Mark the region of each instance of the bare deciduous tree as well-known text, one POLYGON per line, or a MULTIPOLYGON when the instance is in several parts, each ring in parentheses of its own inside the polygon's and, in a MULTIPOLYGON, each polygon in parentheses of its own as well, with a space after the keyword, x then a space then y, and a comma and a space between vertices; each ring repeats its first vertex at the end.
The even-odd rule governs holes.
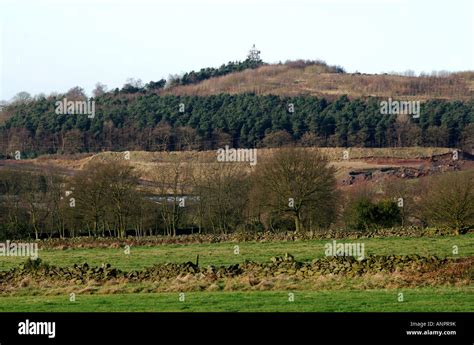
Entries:
POLYGON ((428 224, 437 225, 448 226, 453 228, 456 234, 460 233, 467 227, 474 225, 474 175, 472 171, 459 172, 452 173, 434 178, 421 201, 420 205, 423 216, 428 224))
POLYGON ((304 231, 304 220, 311 220, 312 224, 323 226, 329 224, 335 216, 337 197, 336 188, 335 169, 329 166, 327 159, 318 152, 297 148, 286 148, 275 152, 271 158, 258 164, 257 166, 254 195, 268 211, 283 216, 288 216, 293 219, 296 233, 304 231))

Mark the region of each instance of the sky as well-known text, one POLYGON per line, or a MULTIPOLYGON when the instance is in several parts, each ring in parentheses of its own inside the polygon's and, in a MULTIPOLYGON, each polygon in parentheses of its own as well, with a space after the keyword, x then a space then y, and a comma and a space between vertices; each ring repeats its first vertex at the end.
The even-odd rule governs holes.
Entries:
POLYGON ((217 67, 230 61, 244 60, 253 43, 261 52, 261 58, 268 63, 297 59, 321 59, 332 65, 340 65, 350 72, 377 73, 412 70, 417 73, 443 70, 452 71, 474 70, 474 0, 191 0, 0 0, 0 100, 9 100, 22 90, 34 95, 41 93, 64 92, 75 86, 80 86, 90 95, 97 81, 106 84, 110 89, 123 86, 128 78, 141 79, 144 83, 206 67, 217 67))

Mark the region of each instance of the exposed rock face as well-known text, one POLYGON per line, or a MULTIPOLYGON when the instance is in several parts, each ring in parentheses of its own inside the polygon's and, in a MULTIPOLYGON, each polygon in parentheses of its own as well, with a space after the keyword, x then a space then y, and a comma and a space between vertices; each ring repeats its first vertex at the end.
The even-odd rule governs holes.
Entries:
MULTIPOLYGON (((466 152, 458 150, 453 150, 453 152, 433 156, 428 159, 421 159, 410 161, 413 166, 399 166, 365 169, 353 170, 349 172, 347 176, 343 178, 342 185, 351 185, 360 182, 372 180, 378 180, 386 177, 409 178, 418 178, 444 172, 461 170, 465 166, 471 166, 474 161, 474 156, 466 152)), ((390 162, 397 164, 403 163, 403 161, 394 161, 388 158, 386 160, 373 158, 379 164, 390 164, 390 162)), ((369 157, 367 160, 371 160, 369 157)))

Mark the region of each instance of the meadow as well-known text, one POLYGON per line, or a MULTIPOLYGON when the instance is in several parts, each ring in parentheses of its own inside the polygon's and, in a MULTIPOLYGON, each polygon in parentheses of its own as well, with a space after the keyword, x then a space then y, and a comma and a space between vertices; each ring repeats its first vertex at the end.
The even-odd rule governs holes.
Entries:
MULTIPOLYGON (((130 254, 125 254, 125 248, 95 248, 51 249, 42 250, 40 244, 39 256, 43 261, 56 266, 69 266, 86 262, 91 266, 99 266, 104 263, 109 263, 114 267, 125 271, 138 270, 160 263, 174 263, 195 262, 198 255, 200 266, 215 265, 229 265, 249 260, 257 262, 268 262, 271 257, 283 255, 288 252, 298 261, 307 262, 319 257, 323 257, 325 253, 324 245, 331 240, 312 240, 308 241, 280 242, 229 242, 206 244, 190 244, 186 245, 170 244, 155 246, 130 246, 130 254)), ((358 239, 358 242, 364 243, 365 255, 400 255, 417 254, 421 256, 456 257, 474 256, 474 233, 461 236, 405 237, 375 238, 358 239), (457 246, 458 254, 453 254, 453 246, 457 246)), ((0 270, 7 270, 21 264, 25 259, 21 257, 2 257, 0 263, 0 270)), ((355 240, 337 240, 338 243, 352 242, 355 240)))
POLYGON ((429 288, 394 290, 387 289, 379 290, 306 291, 294 292, 294 301, 289 301, 289 292, 283 291, 245 292, 190 292, 185 294, 184 301, 178 293, 150 293, 77 296, 76 302, 71 302, 68 295, 56 296, 30 296, 0 297, 0 312, 378 312, 382 311, 387 312, 474 312, 474 289, 470 287, 444 287, 442 288, 429 288), (398 299, 401 290, 403 293, 404 301, 398 299))
MULTIPOLYGON (((281 278, 275 285, 264 291, 243 284, 243 278, 216 281, 217 291, 210 290, 209 283, 205 289, 201 282, 193 280, 186 282, 177 281, 128 283, 118 282, 106 286, 96 283, 89 283, 77 286, 72 283, 35 285, 25 284, 0 294, 0 312, 38 312, 42 311, 57 312, 84 312, 88 311, 107 312, 139 311, 168 312, 358 312, 444 311, 448 312, 465 311, 474 311, 474 289, 471 283, 457 281, 430 286, 431 281, 426 281, 418 287, 403 282, 399 276, 388 274, 365 275, 353 277, 330 274, 317 279, 295 281, 290 278, 281 278), (74 292, 74 301, 70 300, 70 292, 74 292)), ((50 249, 40 250, 39 255, 43 261, 55 266, 69 266, 86 262, 92 267, 106 263, 125 271, 140 270, 158 263, 182 263, 188 261, 195 262, 199 254, 199 266, 216 265, 230 265, 249 260, 257 262, 268 262, 271 257, 291 253, 300 263, 324 256, 324 244, 330 240, 311 240, 290 242, 231 242, 181 245, 171 244, 152 246, 131 247, 128 256, 122 248, 98 248, 50 249)), ((453 257, 472 257, 474 253, 474 234, 459 236, 366 238, 357 240, 365 244, 366 255, 400 255, 417 254, 422 256, 453 257), (453 254, 453 248, 457 248, 459 254, 453 254)), ((0 270, 8 270, 22 263, 25 258, 3 257, 0 263, 0 270)))

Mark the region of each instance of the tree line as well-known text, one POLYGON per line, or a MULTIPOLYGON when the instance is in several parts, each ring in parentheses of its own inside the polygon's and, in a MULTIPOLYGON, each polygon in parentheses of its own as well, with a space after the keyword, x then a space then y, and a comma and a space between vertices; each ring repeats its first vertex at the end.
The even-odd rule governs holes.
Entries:
POLYGON ((254 69, 259 67, 264 64, 262 60, 258 59, 258 60, 248 58, 243 61, 229 62, 220 66, 219 68, 215 68, 209 67, 200 69, 199 71, 195 71, 187 72, 181 76, 171 76, 168 82, 168 87, 171 87, 179 85, 188 85, 198 83, 204 80, 229 74, 246 70, 247 69, 254 69))
POLYGON ((235 147, 278 147, 292 145, 323 147, 390 147, 413 146, 459 147, 471 151, 474 144, 474 102, 430 100, 421 104, 419 118, 407 115, 381 114, 379 98, 353 99, 343 96, 333 101, 311 96, 288 97, 271 95, 241 94, 234 95, 224 94, 208 96, 188 96, 160 95, 156 93, 124 93, 118 90, 101 94, 95 98, 95 115, 93 119, 85 115, 55 114, 55 102, 66 96, 68 100, 85 99, 82 90, 76 88, 64 95, 47 97, 11 104, 3 110, 11 116, 0 128, 0 156, 4 158, 15 151, 21 151, 24 157, 32 157, 42 154, 92 152, 107 150, 144 150, 148 151, 211 150, 227 145, 235 147))
POLYGON ((53 171, 34 172, 7 170, 0 171, 0 239, 90 236, 108 236, 115 237, 157 235, 174 236, 185 233, 230 233, 235 232, 292 231, 296 233, 315 232, 330 228, 353 230, 367 230, 405 225, 428 226, 448 226, 459 234, 474 225, 474 176, 472 171, 449 173, 436 177, 413 180, 388 179, 381 185, 362 184, 342 191, 336 184, 335 170, 319 152, 295 148, 286 148, 275 151, 271 157, 261 161, 253 168, 241 163, 194 164, 190 162, 175 160, 166 164, 154 164, 148 183, 142 180, 138 171, 124 160, 93 161, 73 176, 61 176, 53 171))

